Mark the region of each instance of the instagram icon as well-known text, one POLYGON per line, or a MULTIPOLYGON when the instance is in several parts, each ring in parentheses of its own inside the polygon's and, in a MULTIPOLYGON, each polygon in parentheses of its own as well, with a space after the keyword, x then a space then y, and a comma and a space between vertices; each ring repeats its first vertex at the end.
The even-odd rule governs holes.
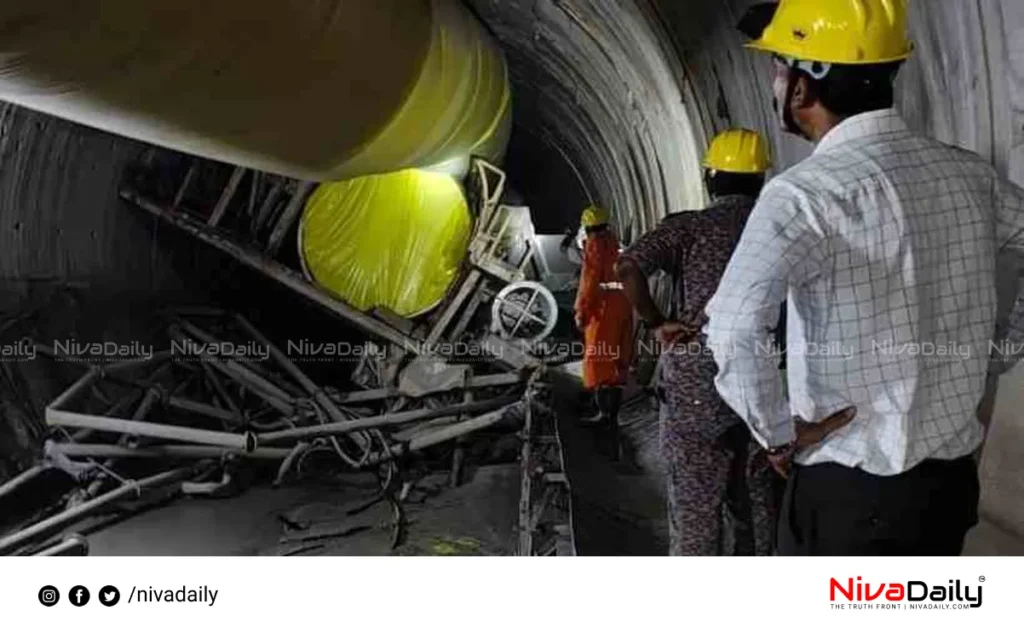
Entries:
POLYGON ((39 600, 42 605, 47 607, 51 607, 57 604, 60 599, 60 594, 56 587, 52 586, 44 586, 39 590, 38 597, 39 600))

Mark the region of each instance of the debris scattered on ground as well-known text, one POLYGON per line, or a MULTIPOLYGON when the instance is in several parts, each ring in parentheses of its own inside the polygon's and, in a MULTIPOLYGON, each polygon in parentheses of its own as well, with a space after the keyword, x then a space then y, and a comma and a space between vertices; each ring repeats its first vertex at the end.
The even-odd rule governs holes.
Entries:
MULTIPOLYGON (((468 375, 463 383, 413 397, 377 386, 348 393, 315 381, 244 317, 206 309, 170 313, 167 328, 168 348, 125 359, 98 361, 36 343, 36 350, 54 360, 80 368, 80 377, 44 409, 47 436, 41 461, 0 486, 0 499, 47 472, 58 472, 72 483, 64 493, 31 516, 25 517, 0 538, 0 554, 25 554, 82 549, 60 546, 72 529, 79 539, 150 507, 184 497, 229 498, 260 482, 297 484, 338 480, 362 490, 362 499, 348 507, 312 508, 278 516, 282 528, 279 555, 313 554, 328 549, 331 542, 371 530, 387 530, 395 553, 423 552, 422 543, 402 551, 408 531, 416 527, 405 506, 422 506, 466 477, 466 472, 490 463, 521 462, 524 501, 519 522, 520 544, 511 550, 533 556, 536 552, 524 530, 547 539, 568 537, 568 484, 562 479, 557 435, 539 371, 468 375), (559 497, 561 526, 548 530, 553 498, 559 497), (550 485, 562 486, 557 496, 550 485)), ((481 554, 482 548, 468 546, 473 541, 455 537, 428 549, 435 555, 481 554)))

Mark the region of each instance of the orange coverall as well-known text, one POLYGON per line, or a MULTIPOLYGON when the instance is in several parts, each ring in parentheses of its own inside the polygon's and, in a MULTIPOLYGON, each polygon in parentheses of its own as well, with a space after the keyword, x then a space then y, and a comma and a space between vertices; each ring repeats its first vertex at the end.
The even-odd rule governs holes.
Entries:
POLYGON ((632 356, 633 322, 633 309, 622 289, 606 289, 601 284, 620 283, 614 272, 619 254, 620 243, 611 231, 606 230, 594 235, 588 235, 585 244, 581 276, 575 307, 576 316, 583 330, 585 347, 583 367, 584 387, 588 390, 604 387, 620 386, 626 383, 632 356))

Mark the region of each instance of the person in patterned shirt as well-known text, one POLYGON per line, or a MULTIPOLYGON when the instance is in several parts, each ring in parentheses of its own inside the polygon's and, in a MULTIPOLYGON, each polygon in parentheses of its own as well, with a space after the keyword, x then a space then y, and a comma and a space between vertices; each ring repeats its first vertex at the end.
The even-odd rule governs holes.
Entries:
POLYGON ((663 351, 659 366, 658 391, 661 402, 660 436, 662 456, 668 471, 668 507, 671 555, 768 555, 772 552, 774 524, 773 475, 765 453, 755 444, 743 421, 719 397, 715 388, 716 363, 697 333, 704 320, 704 306, 713 295, 771 166, 766 143, 758 133, 747 130, 730 130, 716 137, 705 161, 707 189, 715 202, 707 210, 672 214, 620 256, 618 271, 628 297, 643 320, 657 332, 663 351), (647 279, 659 269, 672 277, 680 303, 678 321, 669 323, 652 300, 647 279), (723 506, 727 506, 734 520, 733 550, 727 553, 723 506))
POLYGON ((720 395, 743 417, 777 469, 789 476, 779 524, 780 555, 871 556, 952 556, 961 554, 967 532, 978 522, 979 480, 974 456, 985 435, 976 409, 984 396, 998 314, 996 267, 999 253, 1024 254, 1024 190, 1006 179, 982 157, 913 132, 895 108, 894 80, 912 51, 908 0, 859 0, 855 2, 786 1, 764 6, 740 24, 752 48, 773 54, 777 115, 784 129, 815 144, 813 154, 773 180, 764 189, 708 310, 707 336, 721 366, 716 382, 720 395), (786 299, 790 307, 788 384, 784 384, 754 346, 786 299), (801 422, 852 412, 854 422, 811 447, 803 437, 820 426, 801 422))

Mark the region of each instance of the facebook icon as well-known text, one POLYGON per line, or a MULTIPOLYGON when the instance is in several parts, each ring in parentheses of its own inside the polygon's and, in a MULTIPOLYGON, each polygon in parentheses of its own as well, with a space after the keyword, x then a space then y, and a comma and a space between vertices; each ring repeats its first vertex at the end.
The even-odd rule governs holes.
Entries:
POLYGON ((70 590, 69 597, 70 602, 75 606, 80 607, 86 605, 90 599, 90 591, 85 587, 80 585, 74 587, 70 590))

